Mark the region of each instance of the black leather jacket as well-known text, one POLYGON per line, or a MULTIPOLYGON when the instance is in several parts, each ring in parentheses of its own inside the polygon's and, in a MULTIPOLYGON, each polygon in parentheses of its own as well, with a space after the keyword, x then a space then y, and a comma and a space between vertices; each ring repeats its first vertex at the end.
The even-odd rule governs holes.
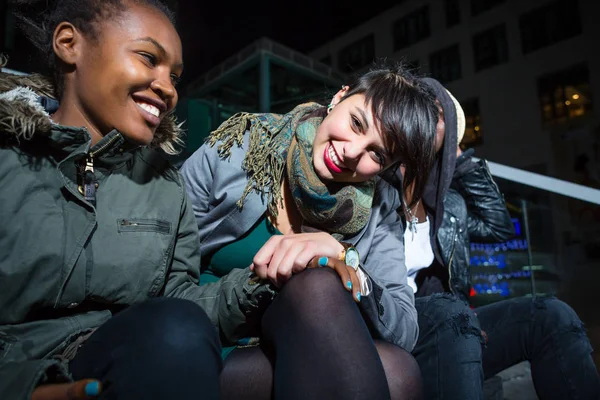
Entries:
POLYGON ((491 175, 486 160, 473 162, 470 157, 458 160, 451 186, 444 198, 444 210, 442 223, 437 233, 438 261, 449 270, 449 288, 456 295, 468 301, 471 284, 469 266, 470 252, 470 239, 485 242, 500 242, 508 240, 514 236, 514 227, 509 214, 506 208, 503 196, 491 175))

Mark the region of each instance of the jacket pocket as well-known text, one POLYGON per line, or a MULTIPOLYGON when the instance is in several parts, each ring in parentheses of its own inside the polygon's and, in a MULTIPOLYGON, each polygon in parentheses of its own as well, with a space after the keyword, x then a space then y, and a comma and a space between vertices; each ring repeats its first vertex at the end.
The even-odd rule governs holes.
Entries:
POLYGON ((156 232, 164 234, 170 234, 172 227, 171 223, 167 221, 158 219, 125 218, 117 219, 118 232, 156 232))

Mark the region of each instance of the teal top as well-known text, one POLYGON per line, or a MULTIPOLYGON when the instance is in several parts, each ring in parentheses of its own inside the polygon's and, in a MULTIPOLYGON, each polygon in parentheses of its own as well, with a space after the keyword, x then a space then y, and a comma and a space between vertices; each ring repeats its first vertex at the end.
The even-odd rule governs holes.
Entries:
MULTIPOLYGON (((269 221, 264 215, 249 232, 236 241, 218 250, 212 257, 208 269, 200 276, 200 285, 217 281, 221 277, 225 275, 235 268, 246 268, 251 265, 253 259, 256 254, 268 240, 272 235, 281 234, 269 221)), ((225 359, 235 347, 227 347, 222 349, 222 358, 225 359)), ((243 338, 240 342, 244 342, 243 338)))
POLYGON ((218 250, 212 257, 208 269, 200 276, 200 284, 215 282, 221 277, 227 274, 234 268, 238 268, 242 269, 250 266, 255 255, 270 238, 272 235, 281 234, 270 222, 264 215, 249 232, 236 241, 218 250))

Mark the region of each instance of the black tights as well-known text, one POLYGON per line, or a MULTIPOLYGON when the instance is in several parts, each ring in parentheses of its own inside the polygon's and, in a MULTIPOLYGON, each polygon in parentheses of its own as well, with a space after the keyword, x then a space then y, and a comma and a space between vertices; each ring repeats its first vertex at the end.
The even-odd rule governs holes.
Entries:
POLYGON ((333 271, 324 268, 308 270, 297 275, 288 281, 263 317, 262 324, 264 342, 261 346, 235 349, 226 360, 221 377, 222 399, 232 399, 420 399, 422 390, 418 366, 410 354, 397 346, 381 341, 373 341, 365 323, 349 292, 344 289, 338 277, 333 271))

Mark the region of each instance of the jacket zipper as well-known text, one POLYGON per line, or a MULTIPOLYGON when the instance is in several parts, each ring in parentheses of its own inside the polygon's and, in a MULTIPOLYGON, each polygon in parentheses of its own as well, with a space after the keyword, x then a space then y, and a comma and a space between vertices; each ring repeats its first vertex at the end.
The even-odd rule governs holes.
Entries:
POLYGON ((82 172, 82 182, 84 184, 79 186, 79 190, 83 195, 85 200, 95 206, 96 204, 96 190, 98 189, 99 185, 95 176, 94 169, 94 156, 102 152, 119 138, 115 135, 106 143, 98 149, 96 151, 90 152, 85 160, 85 166, 82 172))
POLYGON ((95 206, 96 204, 96 191, 98 184, 94 173, 94 169, 93 156, 90 154, 86 159, 86 164, 83 173, 83 191, 84 199, 90 203, 95 206))
POLYGON ((456 294, 454 290, 451 282, 452 278, 452 265, 453 257, 455 252, 456 244, 456 226, 455 226, 453 238, 454 239, 452 245, 452 250, 448 264, 448 270, 449 274, 448 285, 450 291, 454 294, 456 294))
POLYGON ((450 291, 454 294, 455 294, 455 292, 453 288, 451 283, 452 275, 452 264, 455 248, 453 245, 453 248, 449 262, 449 270, 448 268, 449 274, 449 278, 448 283, 450 291))
POLYGON ((133 221, 126 219, 122 219, 120 222, 121 226, 142 227, 156 227, 161 228, 166 226, 169 224, 162 223, 158 221, 133 221))
POLYGON ((135 231, 140 232, 156 232, 165 234, 169 234, 171 231, 171 225, 169 222, 162 220, 140 219, 130 219, 124 218, 119 220, 119 232, 135 231))
POLYGON ((106 143, 101 147, 95 151, 89 153, 90 157, 92 157, 102 152, 107 148, 114 142, 119 139, 119 135, 115 135, 106 143))

